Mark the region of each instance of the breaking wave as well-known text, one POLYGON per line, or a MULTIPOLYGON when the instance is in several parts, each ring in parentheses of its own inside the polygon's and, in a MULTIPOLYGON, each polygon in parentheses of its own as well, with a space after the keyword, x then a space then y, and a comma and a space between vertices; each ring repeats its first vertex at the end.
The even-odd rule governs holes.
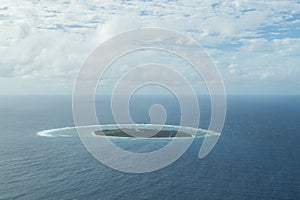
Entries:
POLYGON ((179 130, 179 128, 184 131, 189 132, 194 132, 196 129, 197 135, 196 137, 203 137, 208 134, 209 135, 219 135, 219 133, 199 128, 197 129, 191 127, 187 127, 171 125, 166 125, 146 124, 110 124, 108 125, 93 125, 87 126, 69 127, 57 128, 53 129, 49 129, 37 132, 37 135, 43 137, 78 137, 77 130, 75 129, 80 128, 93 128, 98 127, 103 130, 110 130, 118 128, 149 128, 155 128, 162 127, 162 129, 167 130, 179 130))

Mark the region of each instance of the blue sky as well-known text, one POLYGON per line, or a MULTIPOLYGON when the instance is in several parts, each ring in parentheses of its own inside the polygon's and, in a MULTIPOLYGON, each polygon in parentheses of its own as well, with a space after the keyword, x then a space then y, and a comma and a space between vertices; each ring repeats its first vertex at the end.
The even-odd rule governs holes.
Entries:
MULTIPOLYGON (((287 0, 283 1, 275 0, 264 1, 260 0, 244 1, 240 0, 228 1, 205 0, 199 1, 138 1, 134 2, 117 0, 111 1, 81 1, 77 0, 61 1, 17 1, 1 0, 0 5, 0 94, 71 94, 74 80, 80 66, 92 50, 104 41, 121 32, 142 27, 159 27, 173 29, 189 36, 198 41, 209 54, 220 71, 228 94, 300 94, 300 2, 296 0, 287 0)), ((120 68, 118 73, 123 73, 120 68)))

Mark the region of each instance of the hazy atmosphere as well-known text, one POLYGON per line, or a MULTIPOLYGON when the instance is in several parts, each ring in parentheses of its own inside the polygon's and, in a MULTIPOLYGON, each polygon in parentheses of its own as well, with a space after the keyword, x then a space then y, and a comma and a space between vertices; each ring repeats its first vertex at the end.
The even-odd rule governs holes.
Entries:
POLYGON ((300 195, 300 0, 144 0, 140 1, 118 0, 97 1, 71 0, 0 0, 0 199, 35 200, 71 199, 104 200, 255 200, 300 200, 300 195))

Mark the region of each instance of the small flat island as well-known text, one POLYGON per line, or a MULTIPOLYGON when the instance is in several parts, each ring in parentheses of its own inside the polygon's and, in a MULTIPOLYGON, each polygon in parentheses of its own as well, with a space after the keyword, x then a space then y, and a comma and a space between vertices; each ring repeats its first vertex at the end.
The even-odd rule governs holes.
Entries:
POLYGON ((145 128, 125 128, 121 129, 116 129, 108 130, 94 131, 95 136, 96 135, 103 136, 125 137, 135 137, 133 136, 140 138, 163 138, 182 137, 192 137, 192 135, 188 133, 180 131, 172 130, 161 130, 145 128), (152 133, 157 133, 154 135, 150 133, 152 133), (127 134, 130 133, 131 135, 127 134))

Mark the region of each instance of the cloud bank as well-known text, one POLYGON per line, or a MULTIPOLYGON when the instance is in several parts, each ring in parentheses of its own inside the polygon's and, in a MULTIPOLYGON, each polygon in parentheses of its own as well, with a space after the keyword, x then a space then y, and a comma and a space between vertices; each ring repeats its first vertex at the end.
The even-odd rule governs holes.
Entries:
POLYGON ((273 93, 297 93, 300 88, 300 55, 300 2, 295 0, 287 1, 244 1, 240 0, 230 1, 216 1, 206 0, 198 2, 190 1, 140 1, 136 2, 116 0, 112 1, 82 1, 78 0, 62 1, 13 1, 3 0, 0 4, 0 81, 2 93, 19 93, 25 89, 16 84, 24 83, 28 86, 28 92, 46 93, 49 86, 54 92, 71 93, 72 83, 81 64, 91 51, 104 41, 118 33, 136 28, 154 26, 174 29, 192 37, 196 40, 205 48, 217 65, 221 72, 228 90, 234 93, 245 92, 245 87, 251 93, 265 93, 269 91, 273 93), (37 82, 45 86, 36 87, 37 82), (275 85, 277 89, 272 90, 275 85))

